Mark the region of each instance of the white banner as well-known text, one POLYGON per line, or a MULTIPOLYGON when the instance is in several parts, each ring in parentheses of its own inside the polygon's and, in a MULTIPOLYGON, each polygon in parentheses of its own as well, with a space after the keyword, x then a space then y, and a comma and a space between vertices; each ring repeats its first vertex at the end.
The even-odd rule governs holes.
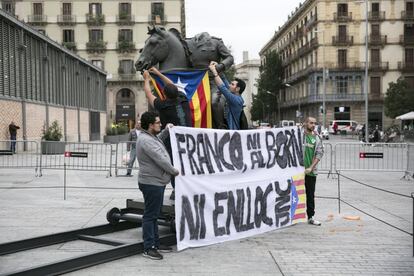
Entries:
POLYGON ((295 127, 236 131, 178 127, 173 127, 170 131, 170 136, 173 154, 174 166, 180 170, 180 175, 176 177, 175 196, 175 207, 178 251, 190 247, 197 247, 246 237, 273 230, 305 220, 306 216, 303 157, 300 131, 295 127))

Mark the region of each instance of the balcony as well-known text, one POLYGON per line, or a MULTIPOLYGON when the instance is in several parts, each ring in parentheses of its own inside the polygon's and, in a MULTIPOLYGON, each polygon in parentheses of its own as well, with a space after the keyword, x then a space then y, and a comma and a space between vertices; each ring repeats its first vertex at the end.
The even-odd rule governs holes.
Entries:
POLYGON ((332 39, 332 44, 335 46, 349 46, 353 44, 353 36, 333 36, 332 39))
POLYGON ((47 23, 47 16, 45 15, 29 15, 28 18, 28 23, 32 25, 46 25, 47 23))
POLYGON ((306 24, 305 27, 306 30, 310 30, 317 22, 317 16, 315 15, 313 15, 306 24))
POLYGON ((350 12, 341 12, 339 13, 334 13, 334 21, 341 21, 339 22, 351 21, 352 19, 352 13, 350 12))
POLYGON ((159 15, 151 14, 153 15, 149 15, 149 19, 148 20, 151 24, 158 25, 165 25, 167 21, 167 20, 165 15, 159 15))
MULTIPOLYGON (((364 94, 360 93, 339 93, 331 94, 333 93, 328 93, 326 94, 325 95, 325 101, 328 102, 349 102, 364 101, 364 94)), ((293 99, 287 100, 282 103, 282 107, 287 107, 307 104, 314 103, 322 103, 323 101, 323 95, 322 93, 320 94, 314 94, 308 95, 304 97, 293 99)))
POLYGON ((400 44, 407 45, 414 45, 414 36, 400 35, 400 44))
POLYGON ((387 42, 387 36, 385 35, 370 35, 368 39, 368 41, 369 45, 376 46, 384 46, 387 42))
POLYGON ((370 11, 368 17, 369 21, 381 21, 385 20, 385 11, 370 11))
POLYGON ((365 66, 363 62, 353 62, 335 63, 331 63, 327 62, 326 64, 326 68, 333 70, 344 71, 360 71, 364 70, 365 66))
POLYGON ((398 62, 398 68, 400 71, 407 72, 413 72, 414 70, 414 62, 398 62))
POLYGON ((119 67, 118 70, 118 72, 120 79, 126 80, 130 80, 135 79, 136 75, 136 70, 133 68, 125 68, 119 67))
POLYGON ((107 42, 103 41, 90 41, 86 43, 87 52, 92 53, 101 53, 105 51, 106 50, 107 42))
POLYGON ((74 15, 58 15, 57 21, 59 25, 75 25, 76 23, 76 16, 74 15))
POLYGON ((369 70, 374 71, 387 71, 389 68, 389 62, 370 62, 369 65, 369 70))
POLYGON ((99 14, 86 14, 86 21, 87 25, 92 26, 101 26, 105 24, 105 15, 99 14))
POLYGON ((117 16, 116 20, 118 25, 133 25, 135 23, 135 19, 133 15, 125 13, 121 13, 117 16))
POLYGON ((117 51, 120 53, 126 53, 135 52, 135 50, 136 52, 135 43, 131 41, 127 41, 126 40, 122 41, 118 41, 117 44, 117 51))
POLYGON ((75 42, 62 42, 62 45, 68 49, 74 51, 76 51, 77 47, 77 43, 75 42))
POLYGON ((414 11, 402 11, 401 14, 401 19, 404 20, 410 20, 408 21, 414 20, 414 11))

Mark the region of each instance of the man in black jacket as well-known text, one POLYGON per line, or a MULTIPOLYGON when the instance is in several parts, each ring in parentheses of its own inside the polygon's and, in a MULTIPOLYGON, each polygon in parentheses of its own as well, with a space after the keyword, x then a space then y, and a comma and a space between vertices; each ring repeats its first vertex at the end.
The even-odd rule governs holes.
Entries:
POLYGON ((20 127, 18 126, 12 121, 9 126, 9 128, 11 144, 10 151, 11 149, 12 153, 16 153, 16 141, 15 143, 17 136, 17 129, 20 129, 20 127))

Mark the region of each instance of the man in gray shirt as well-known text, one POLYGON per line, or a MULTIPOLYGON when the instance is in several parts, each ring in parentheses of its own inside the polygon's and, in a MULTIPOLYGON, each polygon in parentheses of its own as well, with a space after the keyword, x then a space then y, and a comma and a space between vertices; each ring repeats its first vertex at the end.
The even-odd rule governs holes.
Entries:
POLYGON ((137 142, 137 157, 140 168, 138 178, 139 189, 143 192, 145 209, 144 210, 142 227, 143 231, 144 249, 143 256, 156 260, 164 259, 160 252, 171 252, 172 248, 167 246, 161 245, 159 240, 157 220, 162 209, 165 186, 170 182, 172 176, 177 176, 180 172, 172 166, 169 155, 162 141, 169 135, 168 131, 172 124, 168 124, 166 128, 160 133, 161 129, 161 122, 159 116, 153 112, 144 112, 141 117, 141 133, 138 137, 137 142))

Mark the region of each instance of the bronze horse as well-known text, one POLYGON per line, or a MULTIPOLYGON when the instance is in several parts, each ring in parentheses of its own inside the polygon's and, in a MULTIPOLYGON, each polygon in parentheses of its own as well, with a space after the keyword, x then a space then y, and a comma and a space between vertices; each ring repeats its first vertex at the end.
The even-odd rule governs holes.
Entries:
MULTIPOLYGON (((145 42, 144 48, 140 51, 140 55, 135 65, 137 71, 141 71, 157 65, 161 72, 173 69, 207 69, 210 61, 219 61, 218 70, 222 72, 230 67, 234 61, 233 57, 220 38, 211 37, 208 33, 201 33, 192 38, 183 39, 178 31, 172 28, 167 31, 163 28, 157 27, 151 27, 148 32, 150 36, 145 42)), ((210 76, 210 83, 212 99, 213 128, 226 128, 227 126, 225 121, 224 110, 225 99, 217 92, 217 88, 213 80, 212 76, 210 76)))

